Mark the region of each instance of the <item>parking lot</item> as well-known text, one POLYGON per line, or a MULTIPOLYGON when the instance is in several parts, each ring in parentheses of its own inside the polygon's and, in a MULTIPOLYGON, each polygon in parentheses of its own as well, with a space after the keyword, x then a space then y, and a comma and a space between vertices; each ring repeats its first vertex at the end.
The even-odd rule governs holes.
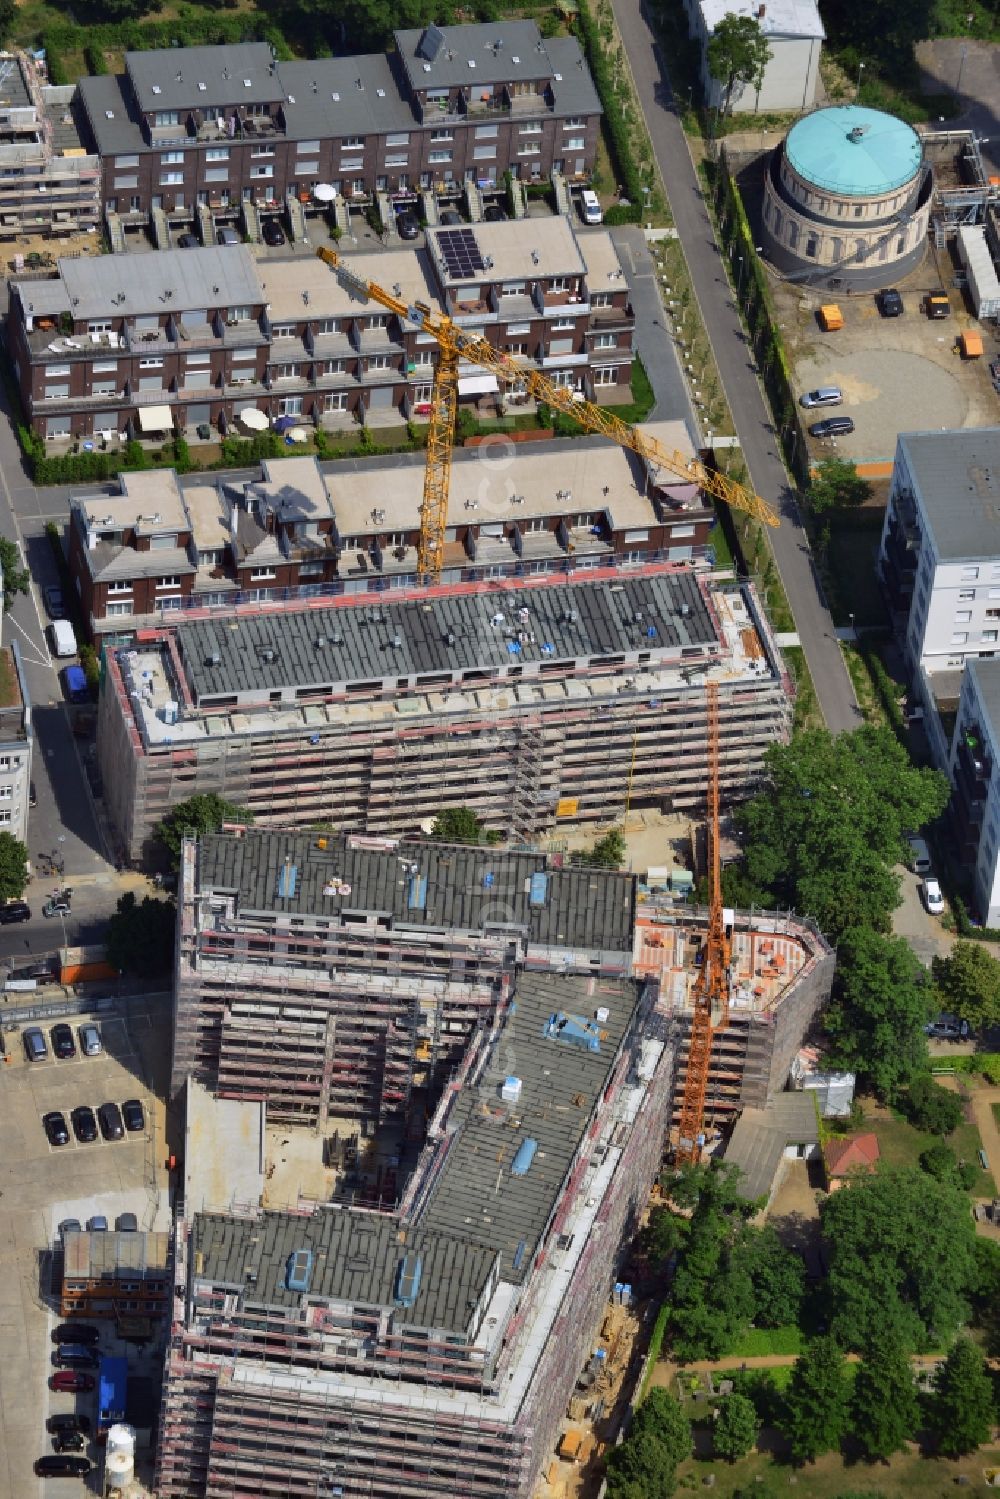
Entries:
MULTIPOLYGON (((99 1056, 83 1056, 78 1043, 75 1057, 57 1061, 49 1043, 45 1060, 27 1062, 19 1028, 4 1030, 6 1053, 1 1072, 3 1137, 0 1159, 0 1336, 4 1352, 0 1375, 0 1499, 16 1499, 43 1491, 43 1483, 33 1475, 33 1461, 53 1448, 44 1428, 48 1415, 76 1409, 93 1417, 94 1395, 50 1392, 52 1330, 60 1320, 58 1298, 61 1258, 57 1248, 59 1222, 103 1215, 112 1229, 119 1213, 134 1213, 140 1230, 167 1230, 170 1225, 165 1164, 164 1106, 155 1095, 164 1092, 169 1064, 170 1026, 165 1001, 127 1005, 99 1019, 103 1050, 99 1056), (70 1127, 70 1142, 59 1147, 48 1144, 41 1117, 52 1109, 62 1111, 69 1126, 72 1109, 138 1098, 144 1106, 145 1130, 116 1139, 79 1143, 70 1127)), ((131 1366, 156 1375, 160 1359, 159 1348, 122 1343, 110 1322, 102 1328, 101 1351, 126 1355, 131 1366)), ((67 1017, 75 1035, 88 1016, 67 1017)), ((87 1486, 99 1493, 97 1474, 92 1474, 87 1486)))

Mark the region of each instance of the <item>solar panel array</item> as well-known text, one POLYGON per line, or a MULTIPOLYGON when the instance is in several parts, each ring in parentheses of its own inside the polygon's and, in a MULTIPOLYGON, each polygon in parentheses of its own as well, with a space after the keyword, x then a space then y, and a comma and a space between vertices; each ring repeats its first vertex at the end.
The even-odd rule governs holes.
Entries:
POLYGON ((472 228, 465 227, 438 231, 437 241, 449 276, 462 279, 486 268, 472 228))

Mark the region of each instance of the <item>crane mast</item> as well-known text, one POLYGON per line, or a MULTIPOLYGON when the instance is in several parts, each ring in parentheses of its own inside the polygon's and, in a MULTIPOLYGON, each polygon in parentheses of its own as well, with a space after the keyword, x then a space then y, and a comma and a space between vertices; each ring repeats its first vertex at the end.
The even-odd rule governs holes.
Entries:
POLYGON ((432 391, 424 488, 420 512, 419 574, 424 582, 437 582, 442 574, 460 359, 491 372, 504 386, 521 386, 534 398, 576 421, 585 431, 603 435, 644 459, 650 466, 698 487, 735 509, 747 512, 771 528, 780 524, 777 514, 760 496, 725 476, 706 468, 700 461, 668 448, 596 404, 576 399, 571 391, 553 384, 541 373, 497 349, 480 335, 461 328, 447 315, 433 312, 427 304, 407 301, 347 267, 337 251, 323 245, 315 252, 333 271, 341 285, 361 301, 373 301, 430 335, 438 345, 439 355, 432 391))
POLYGON ((703 960, 695 979, 692 994, 693 1007, 687 1067, 681 1106, 675 1159, 679 1163, 699 1161, 703 1142, 705 1104, 713 1038, 716 1031, 724 1028, 728 1020, 731 947, 725 924, 721 888, 718 683, 710 680, 706 685, 708 744, 708 860, 710 891, 708 927, 703 960))

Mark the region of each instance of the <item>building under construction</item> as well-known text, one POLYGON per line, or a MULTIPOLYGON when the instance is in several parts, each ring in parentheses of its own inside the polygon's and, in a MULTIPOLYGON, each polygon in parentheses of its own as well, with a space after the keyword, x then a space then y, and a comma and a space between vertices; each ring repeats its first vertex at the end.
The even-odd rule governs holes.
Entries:
POLYGON ((586 574, 586 581, 531 580, 511 589, 481 584, 386 595, 379 605, 363 603, 195 623, 107 652, 99 715, 98 750, 107 807, 126 858, 148 853, 153 829, 172 806, 196 793, 215 792, 252 812, 258 826, 311 827, 322 824, 376 834, 413 833, 445 807, 470 806, 488 826, 530 843, 555 823, 619 818, 630 807, 703 806, 706 775, 706 682, 718 682, 722 798, 746 796, 760 778, 766 748, 789 733, 792 687, 752 587, 722 582, 683 566, 661 564, 586 574))

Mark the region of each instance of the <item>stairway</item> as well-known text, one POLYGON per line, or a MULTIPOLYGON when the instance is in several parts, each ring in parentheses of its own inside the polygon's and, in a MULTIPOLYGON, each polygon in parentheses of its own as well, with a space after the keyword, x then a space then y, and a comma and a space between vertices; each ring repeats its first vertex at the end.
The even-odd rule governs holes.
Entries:
POLYGON ((422 190, 421 199, 423 217, 428 227, 435 227, 439 222, 437 198, 431 189, 422 190))
POLYGON ((509 185, 509 195, 511 211, 514 219, 518 220, 526 217, 527 209, 527 201, 523 184, 518 178, 511 178, 509 185))
POLYGON ((305 215, 303 206, 296 195, 290 193, 285 196, 292 242, 303 242, 308 243, 308 236, 305 215))
POLYGON ((124 227, 118 214, 109 210, 106 214, 106 225, 109 243, 112 254, 122 254, 127 252, 127 248, 124 227))
POLYGON ((154 206, 151 210, 151 226, 154 245, 157 249, 163 250, 171 248, 169 228, 164 209, 154 206))
POLYGON ((256 204, 249 200, 243 200, 242 207, 242 214, 245 232, 251 243, 257 244, 261 242, 261 223, 259 211, 256 204))
POLYGON ((477 183, 468 179, 465 184, 465 195, 467 211, 470 222, 480 222, 483 218, 483 207, 482 196, 477 183))
POLYGON ((387 192, 379 191, 376 196, 376 201, 378 216, 383 228, 383 243, 396 245, 399 241, 396 224, 396 215, 387 192))
POLYGON ((570 193, 564 175, 554 169, 551 174, 551 179, 555 194, 557 213, 570 216, 572 209, 570 193))
POLYGON ((207 246, 214 243, 215 235, 215 228, 213 216, 207 204, 201 202, 197 203, 197 225, 199 236, 203 245, 207 246))

